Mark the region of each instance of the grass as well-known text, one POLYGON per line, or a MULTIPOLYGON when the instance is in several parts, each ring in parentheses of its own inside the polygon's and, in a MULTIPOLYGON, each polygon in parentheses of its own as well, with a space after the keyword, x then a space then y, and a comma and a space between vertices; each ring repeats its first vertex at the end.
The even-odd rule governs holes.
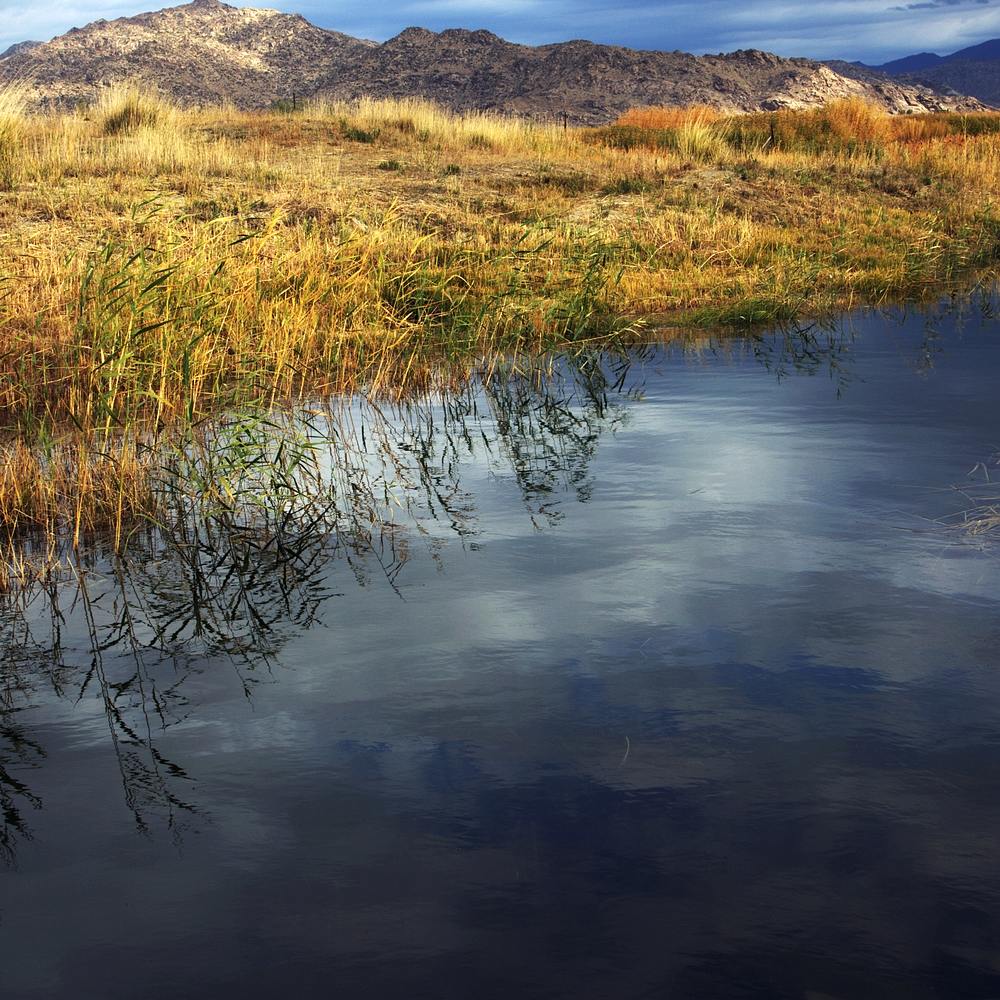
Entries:
POLYGON ((704 109, 636 112, 609 129, 564 129, 484 113, 454 115, 418 100, 324 104, 252 114, 227 109, 179 110, 127 87, 106 94, 92 109, 68 116, 26 117, 23 90, 0 93, 0 527, 13 554, 25 532, 36 531, 52 551, 104 533, 121 545, 136 524, 159 515, 154 473, 192 431, 222 411, 279 407, 290 400, 363 390, 374 398, 463 381, 503 359, 561 346, 638 335, 654 327, 752 326, 897 297, 931 295, 975 269, 993 267, 1000 252, 1000 116, 885 116, 855 102, 815 111, 723 118, 704 109))
POLYGON ((108 86, 101 93, 92 110, 106 136, 134 134, 142 130, 151 130, 167 128, 174 122, 176 115, 174 108, 166 101, 149 90, 130 83, 108 86))
POLYGON ((997 482, 996 476, 1000 466, 1000 453, 996 453, 973 469, 966 484, 955 488, 963 501, 961 511, 949 520, 971 535, 995 539, 1000 537, 1000 487, 997 482))
POLYGON ((22 153, 25 129, 25 112, 30 94, 26 85, 14 85, 0 89, 0 191, 12 191, 20 180, 23 157, 22 153))

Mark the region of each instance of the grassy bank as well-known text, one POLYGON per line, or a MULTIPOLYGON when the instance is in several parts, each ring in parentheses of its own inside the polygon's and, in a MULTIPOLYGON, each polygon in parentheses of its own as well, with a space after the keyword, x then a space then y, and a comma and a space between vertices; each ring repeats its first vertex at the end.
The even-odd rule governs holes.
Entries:
POLYGON ((603 130, 570 130, 480 115, 454 117, 421 102, 367 102, 252 115, 220 109, 182 112, 138 93, 113 93, 89 111, 57 118, 30 118, 20 111, 23 95, 9 90, 0 99, 0 518, 11 544, 26 526, 73 544, 92 531, 111 529, 120 540, 130 524, 157 513, 149 476, 162 462, 162 450, 220 408, 363 388, 376 397, 464 378, 496 357, 625 335, 658 326, 676 328, 766 323, 894 297, 930 295, 973 269, 992 266, 1000 250, 1000 139, 995 116, 888 118, 860 105, 726 119, 699 108, 681 113, 650 109, 603 130))

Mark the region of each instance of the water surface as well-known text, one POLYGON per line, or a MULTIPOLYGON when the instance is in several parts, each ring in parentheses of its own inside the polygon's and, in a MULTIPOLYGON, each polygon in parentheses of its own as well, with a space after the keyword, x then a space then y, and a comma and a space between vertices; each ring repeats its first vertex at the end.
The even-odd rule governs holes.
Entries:
POLYGON ((976 300, 926 312, 851 315, 834 328, 637 350, 628 358, 588 354, 558 361, 549 379, 526 376, 403 405, 351 403, 304 419, 337 443, 324 462, 340 504, 335 518, 310 531, 307 518, 282 531, 192 521, 168 537, 137 539, 125 563, 92 552, 83 578, 5 600, 0 678, 0 971, 4 998, 266 997, 985 998, 1000 996, 1000 663, 1000 554, 944 523, 966 505, 953 486, 974 483, 1000 444, 1000 323, 976 300))

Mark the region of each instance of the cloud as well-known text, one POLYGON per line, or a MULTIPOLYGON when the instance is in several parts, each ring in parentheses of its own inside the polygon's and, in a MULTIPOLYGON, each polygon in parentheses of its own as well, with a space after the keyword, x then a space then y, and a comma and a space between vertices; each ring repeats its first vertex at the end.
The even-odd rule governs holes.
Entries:
MULTIPOLYGON (((829 0, 824 4, 773 0, 752 4, 730 0, 625 0, 619 4, 604 0, 403 0, 379 5, 356 2, 331 3, 327 0, 260 0, 256 3, 302 14, 318 25, 381 41, 414 24, 438 30, 449 27, 487 28, 515 41, 538 44, 583 37, 602 42, 657 49, 683 49, 700 53, 756 47, 788 55, 880 61, 924 50, 947 52, 1000 35, 1000 8, 996 0, 919 0, 891 7, 885 0, 829 0)), ((43 40, 100 17, 111 18, 135 14, 156 5, 157 0, 78 0, 68 5, 57 0, 43 0, 30 5, 0 0, 0 48, 29 38, 43 40)))
POLYGON ((918 2, 895 6, 888 8, 893 11, 937 10, 973 4, 981 6, 991 6, 995 0, 925 0, 925 2, 918 2))

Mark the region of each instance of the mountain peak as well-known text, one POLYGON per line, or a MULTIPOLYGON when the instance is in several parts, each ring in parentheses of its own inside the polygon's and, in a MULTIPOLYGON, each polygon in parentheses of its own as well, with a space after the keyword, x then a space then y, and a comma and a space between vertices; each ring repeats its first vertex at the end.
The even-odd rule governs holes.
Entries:
POLYGON ((27 40, 22 42, 16 43, 10 46, 0 54, 0 60, 19 53, 24 53, 38 47, 43 43, 36 41, 27 40))
POLYGON ((409 26, 388 40, 384 45, 391 45, 395 43, 405 43, 409 44, 418 43, 425 43, 438 37, 435 33, 425 28, 416 26, 409 26))

